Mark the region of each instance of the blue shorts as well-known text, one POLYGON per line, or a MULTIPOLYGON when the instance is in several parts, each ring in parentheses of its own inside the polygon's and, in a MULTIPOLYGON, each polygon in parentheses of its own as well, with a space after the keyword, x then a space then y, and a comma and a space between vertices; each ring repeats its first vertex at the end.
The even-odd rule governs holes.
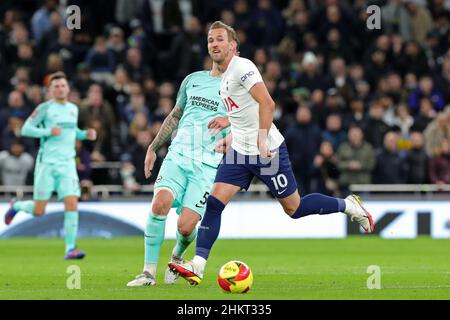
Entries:
POLYGON ((247 190, 251 183, 252 179, 256 176, 268 187, 275 198, 285 198, 293 194, 297 189, 297 184, 292 169, 286 144, 283 142, 278 149, 273 150, 277 152, 274 158, 270 160, 262 159, 258 156, 243 155, 231 148, 224 157, 218 169, 214 183, 218 182, 225 183, 241 187, 241 189, 247 190))

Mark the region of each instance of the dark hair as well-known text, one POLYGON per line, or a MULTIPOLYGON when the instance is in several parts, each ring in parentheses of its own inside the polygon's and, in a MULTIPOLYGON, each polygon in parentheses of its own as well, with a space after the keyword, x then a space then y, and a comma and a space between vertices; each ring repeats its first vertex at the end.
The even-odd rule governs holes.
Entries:
POLYGON ((21 138, 14 138, 13 140, 12 138, 11 145, 11 146, 17 144, 19 144, 23 146, 25 145, 24 142, 25 141, 21 138))
POLYGON ((52 82, 52 81, 60 79, 66 79, 67 81, 67 77, 65 73, 60 71, 58 72, 56 72, 50 75, 49 80, 49 86, 52 82))

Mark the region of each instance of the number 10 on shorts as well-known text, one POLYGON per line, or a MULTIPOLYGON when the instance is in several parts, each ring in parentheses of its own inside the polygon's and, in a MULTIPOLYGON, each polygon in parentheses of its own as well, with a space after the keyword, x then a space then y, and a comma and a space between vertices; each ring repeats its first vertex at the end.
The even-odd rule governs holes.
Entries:
POLYGON ((287 187, 288 183, 288 181, 287 177, 283 174, 280 174, 275 177, 272 177, 271 179, 276 190, 277 191, 278 191, 282 188, 283 188, 287 187))

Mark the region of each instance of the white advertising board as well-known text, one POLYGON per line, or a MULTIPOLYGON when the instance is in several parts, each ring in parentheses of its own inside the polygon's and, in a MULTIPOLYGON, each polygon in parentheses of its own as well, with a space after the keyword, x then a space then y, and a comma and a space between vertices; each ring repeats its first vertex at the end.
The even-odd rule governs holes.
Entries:
MULTIPOLYGON (((338 213, 329 215, 315 215, 295 220, 288 217, 276 201, 261 201, 257 202, 235 201, 226 207, 222 217, 220 237, 225 238, 341 238, 361 232, 353 223, 348 223, 347 217, 343 214, 338 213)), ((382 238, 414 238, 421 234, 431 236, 435 238, 450 238, 450 202, 438 201, 411 201, 407 202, 393 201, 367 201, 364 206, 372 213, 376 226, 376 231, 382 238)), ((86 211, 93 212, 125 222, 142 230, 144 229, 148 213, 150 209, 150 204, 143 202, 85 202, 79 204, 79 211, 86 211)), ((0 236, 4 231, 32 218, 26 213, 19 213, 9 227, 3 223, 4 214, 8 208, 8 203, 0 203, 0 236)), ((175 238, 177 215, 174 209, 170 212, 166 225, 166 238, 175 238)), ((64 208, 62 203, 50 203, 47 208, 47 213, 62 212, 64 208)))

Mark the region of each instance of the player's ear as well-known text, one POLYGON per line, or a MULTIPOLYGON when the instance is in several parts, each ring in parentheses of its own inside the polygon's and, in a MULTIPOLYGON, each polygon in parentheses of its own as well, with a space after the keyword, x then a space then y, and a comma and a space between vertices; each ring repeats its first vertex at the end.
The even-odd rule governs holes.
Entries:
POLYGON ((234 40, 230 42, 230 50, 235 51, 236 51, 237 45, 236 40, 235 42, 234 40))

